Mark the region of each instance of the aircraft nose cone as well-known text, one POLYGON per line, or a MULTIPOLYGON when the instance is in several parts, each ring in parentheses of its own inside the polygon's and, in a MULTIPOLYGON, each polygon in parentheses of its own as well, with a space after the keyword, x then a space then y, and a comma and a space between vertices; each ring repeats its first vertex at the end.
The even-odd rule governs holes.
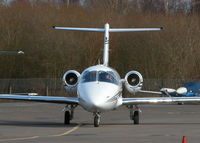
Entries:
POLYGON ((90 104, 95 108, 100 108, 102 104, 100 100, 90 100, 90 104))
POLYGON ((106 97, 104 96, 108 95, 103 92, 100 91, 96 92, 98 91, 93 92, 89 91, 91 92, 87 92, 86 96, 87 94, 88 104, 89 104, 92 106, 90 107, 97 108, 101 109, 103 106, 106 99, 106 97))
POLYGON ((105 99, 104 98, 105 95, 107 95, 105 92, 105 90, 102 90, 97 87, 99 86, 95 87, 95 82, 93 86, 93 84, 88 84, 81 86, 83 87, 85 87, 81 89, 81 98, 85 101, 84 106, 88 106, 86 107, 91 108, 91 110, 99 108, 102 108, 100 107, 104 105, 102 105, 105 99))
POLYGON ((183 87, 181 87, 176 90, 177 94, 183 94, 187 92, 187 88, 183 87))
POLYGON ((96 83, 92 82, 90 83, 86 83, 79 85, 79 88, 78 88, 80 95, 81 106, 85 108, 87 110, 92 112, 101 111, 107 110, 113 108, 111 107, 115 105, 115 102, 113 101, 111 102, 110 100, 108 103, 108 100, 119 92, 118 86, 114 85, 115 84, 103 83, 96 83))

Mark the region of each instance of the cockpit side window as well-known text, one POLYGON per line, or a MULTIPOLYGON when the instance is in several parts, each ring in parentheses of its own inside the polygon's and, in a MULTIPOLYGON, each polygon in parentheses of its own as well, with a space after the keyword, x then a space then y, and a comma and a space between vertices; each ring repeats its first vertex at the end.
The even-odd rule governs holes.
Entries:
POLYGON ((86 82, 91 82, 96 81, 97 77, 96 79, 96 75, 97 71, 87 71, 83 74, 81 82, 83 83, 86 82))
POLYGON ((98 74, 98 81, 103 82, 107 82, 115 84, 119 85, 117 84, 119 84, 118 81, 117 81, 115 76, 113 75, 115 74, 109 71, 105 72, 106 71, 99 71, 98 74))

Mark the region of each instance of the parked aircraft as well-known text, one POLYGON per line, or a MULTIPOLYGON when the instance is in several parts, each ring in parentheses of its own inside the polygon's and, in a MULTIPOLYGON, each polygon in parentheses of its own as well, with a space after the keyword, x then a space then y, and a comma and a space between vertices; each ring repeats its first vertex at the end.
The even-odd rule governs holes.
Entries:
POLYGON ((140 92, 153 93, 150 91, 145 91, 141 90, 143 83, 143 78, 141 74, 137 71, 130 71, 126 74, 124 78, 120 77, 117 71, 110 67, 109 66, 109 32, 121 32, 154 31, 159 31, 163 28, 130 28, 122 29, 110 28, 110 26, 107 22, 103 28, 84 28, 62 27, 53 27, 54 29, 61 30, 89 31, 94 32, 104 32, 104 41, 103 60, 102 64, 92 66, 86 69, 81 73, 74 70, 70 70, 65 73, 63 77, 64 86, 67 91, 77 93, 77 97, 49 97, 43 96, 9 95, 1 95, 0 99, 10 99, 21 100, 42 102, 61 103, 66 105, 65 118, 65 124, 69 124, 73 117, 74 109, 79 105, 89 112, 93 113, 94 117, 94 126, 97 127, 100 125, 100 114, 105 111, 114 110, 123 105, 127 107, 130 111, 130 117, 134 124, 139 124, 139 105, 142 104, 165 103, 180 102, 200 102, 200 97, 159 97, 137 98, 123 98, 122 92, 123 88, 123 84, 130 93, 134 94, 140 92))
POLYGON ((169 96, 174 97, 187 97, 200 96, 200 82, 187 82, 183 84, 184 85, 176 89, 170 88, 161 88, 159 92, 155 91, 140 91, 144 93, 156 94, 169 96))
POLYGON ((176 97, 176 96, 178 97, 182 96, 183 97, 200 96, 200 82, 186 82, 188 83, 184 83, 183 86, 179 87, 178 89, 166 88, 162 88, 160 91, 165 95, 173 96, 176 97))

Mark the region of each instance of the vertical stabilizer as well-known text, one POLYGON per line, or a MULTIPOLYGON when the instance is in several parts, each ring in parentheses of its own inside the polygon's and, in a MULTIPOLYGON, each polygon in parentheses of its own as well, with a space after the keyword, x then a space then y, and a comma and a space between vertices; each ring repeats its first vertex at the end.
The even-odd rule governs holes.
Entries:
POLYGON ((103 64, 106 66, 108 66, 109 60, 109 25, 107 22, 105 25, 104 41, 104 45, 103 58, 103 64))

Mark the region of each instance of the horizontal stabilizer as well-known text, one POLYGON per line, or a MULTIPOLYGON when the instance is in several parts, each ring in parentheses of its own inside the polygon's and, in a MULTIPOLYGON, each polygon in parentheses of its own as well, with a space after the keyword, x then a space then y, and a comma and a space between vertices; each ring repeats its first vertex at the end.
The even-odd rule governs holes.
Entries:
POLYGON ((58 30, 65 30, 82 31, 99 32, 103 32, 104 34, 104 44, 103 61, 103 65, 108 66, 109 58, 109 32, 131 32, 148 31, 159 31, 163 29, 163 27, 157 28, 110 28, 110 26, 107 22, 104 26, 104 28, 85 28, 69 27, 60 27, 54 26, 51 28, 58 30))
POLYGON ((105 30, 106 29, 96 28, 81 28, 67 27, 59 27, 53 26, 54 29, 59 30, 67 30, 80 31, 85 31, 98 32, 104 32, 105 30))
POLYGON ((109 29, 109 32, 131 32, 144 31, 158 31, 163 30, 163 27, 159 28, 132 28, 118 29, 109 29))
MULTIPOLYGON (((161 28, 121 28, 123 29, 117 28, 113 29, 111 28, 110 27, 109 32, 130 32, 145 31, 158 31, 163 30, 163 27, 159 27, 161 28)), ((54 29, 59 30, 67 30, 80 31, 84 31, 99 32, 105 32, 105 29, 99 28, 83 28, 67 27, 59 27, 53 26, 54 29)))

